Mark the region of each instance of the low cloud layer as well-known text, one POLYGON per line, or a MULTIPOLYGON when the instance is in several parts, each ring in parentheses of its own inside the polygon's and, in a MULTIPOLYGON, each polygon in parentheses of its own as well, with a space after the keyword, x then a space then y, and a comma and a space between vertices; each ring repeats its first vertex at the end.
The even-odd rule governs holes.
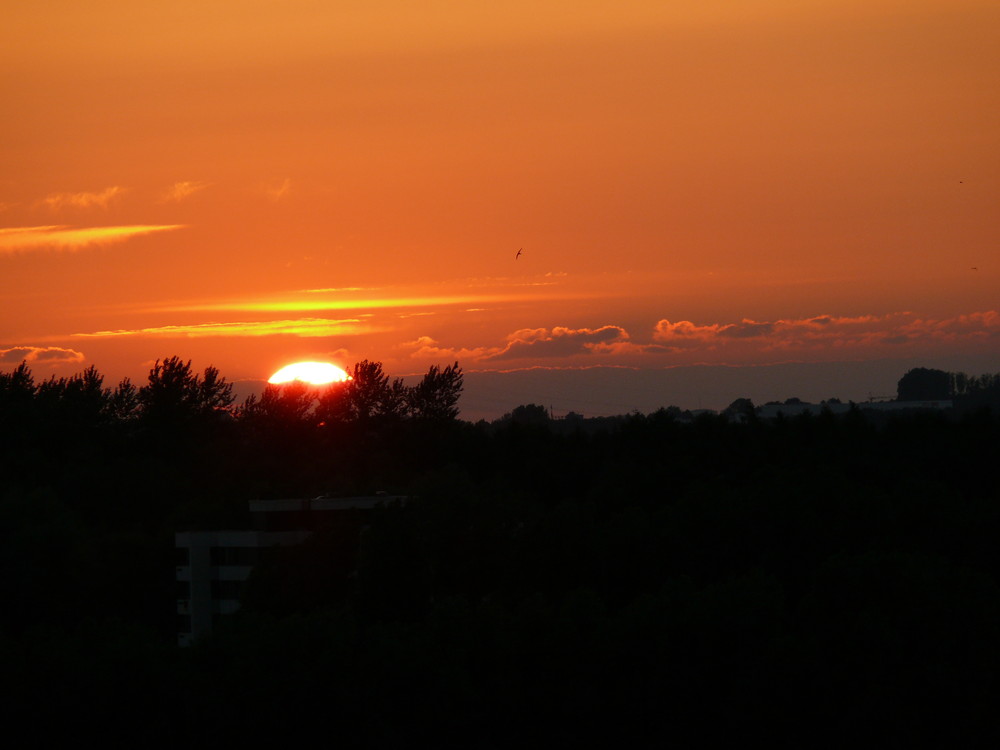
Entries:
POLYGON ((609 325, 594 329, 586 328, 573 329, 565 327, 522 329, 508 335, 506 346, 499 352, 486 358, 490 360, 510 360, 532 358, 560 358, 582 354, 613 351, 615 345, 626 342, 629 338, 628 332, 618 326, 609 325))
POLYGON ((406 342, 401 347, 405 349, 412 349, 409 356, 416 359, 460 361, 477 361, 496 353, 498 349, 489 347, 459 348, 454 348, 443 346, 436 340, 428 336, 421 336, 415 340, 406 342))
POLYGON ((986 311, 948 318, 923 317, 911 312, 902 312, 879 316, 858 316, 854 317, 823 315, 804 319, 781 319, 773 321, 758 321, 745 319, 737 323, 699 325, 687 320, 672 322, 664 318, 655 325, 653 340, 675 351, 696 350, 714 350, 734 347, 740 344, 751 345, 759 351, 871 348, 876 346, 895 347, 910 344, 954 343, 973 340, 997 340, 1000 336, 1000 312, 986 311))
POLYGON ((77 363, 85 361, 85 355, 77 350, 55 347, 18 346, 0 350, 0 364, 20 363, 22 361, 44 363, 77 363))
POLYGON ((876 354, 886 356, 917 350, 944 350, 954 346, 1000 347, 1000 313, 991 310, 946 318, 932 318, 905 311, 886 315, 846 316, 821 315, 809 318, 766 321, 745 319, 739 322, 703 323, 662 319, 653 328, 651 340, 637 341, 621 326, 607 325, 596 328, 570 328, 564 327, 521 329, 506 336, 504 342, 491 346, 449 346, 425 335, 404 344, 411 358, 424 359, 472 361, 484 363, 515 362, 520 366, 535 363, 571 363, 576 366, 592 363, 646 367, 656 367, 703 362, 786 361, 801 359, 845 359, 876 354))
POLYGON ((554 359, 602 353, 614 353, 622 347, 632 347, 628 333, 620 326, 609 325, 596 328, 571 328, 558 326, 551 328, 521 329, 508 335, 504 344, 500 346, 468 347, 455 348, 444 346, 431 337, 424 336, 403 345, 407 348, 412 348, 411 358, 499 361, 554 359))
POLYGON ((119 243, 123 242, 135 237, 184 228, 184 225, 137 225, 76 228, 54 225, 48 226, 6 228, 0 229, 0 253, 12 253, 22 251, 52 250, 75 251, 91 247, 119 243))

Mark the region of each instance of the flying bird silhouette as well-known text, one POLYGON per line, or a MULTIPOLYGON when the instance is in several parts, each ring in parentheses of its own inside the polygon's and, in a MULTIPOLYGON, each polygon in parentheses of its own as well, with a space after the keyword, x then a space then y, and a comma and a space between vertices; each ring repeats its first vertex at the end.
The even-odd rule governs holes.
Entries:
POLYGON ((515 260, 516 260, 521 256, 523 249, 524 248, 519 248, 515 256, 515 260))

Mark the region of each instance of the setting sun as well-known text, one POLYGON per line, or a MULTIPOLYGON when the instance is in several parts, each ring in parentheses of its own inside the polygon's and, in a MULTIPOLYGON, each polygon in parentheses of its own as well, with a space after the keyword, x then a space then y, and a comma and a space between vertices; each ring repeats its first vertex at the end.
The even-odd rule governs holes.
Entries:
POLYGON ((367 358, 406 378, 458 361, 468 376, 462 416, 495 419, 520 403, 604 416, 665 405, 723 409, 736 398, 838 397, 857 401, 894 390, 901 374, 916 365, 955 372, 995 372, 1000 358, 1000 221, 1000 139, 996 138, 1000 65, 997 0, 758 0, 429 3, 400 0, 134 3, 6 2, 0 43, 0 104, 18 116, 0 117, 0 375, 26 362, 42 382, 94 365, 110 382, 141 381, 157 358, 174 354, 216 368, 249 395, 269 368, 298 363, 274 377, 320 389, 344 380, 342 369, 367 358))
POLYGON ((298 362, 281 368, 269 378, 268 382, 272 384, 280 384, 295 381, 299 381, 315 385, 323 385, 335 382, 341 382, 350 378, 342 368, 332 364, 321 362, 298 362))

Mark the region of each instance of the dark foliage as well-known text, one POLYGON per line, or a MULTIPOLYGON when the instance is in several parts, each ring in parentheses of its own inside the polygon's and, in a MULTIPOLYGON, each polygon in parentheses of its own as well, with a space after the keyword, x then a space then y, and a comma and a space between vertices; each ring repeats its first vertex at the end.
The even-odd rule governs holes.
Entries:
POLYGON ((460 365, 456 362, 442 369, 433 366, 419 383, 409 391, 407 404, 411 414, 418 419, 440 421, 458 418, 458 402, 463 386, 463 377, 460 365))
POLYGON ((1000 374, 984 374, 980 376, 970 376, 961 372, 952 372, 923 368, 916 368, 909 371, 897 382, 897 399, 901 401, 942 400, 953 399, 957 408, 961 411, 967 411, 985 407, 1000 408, 1000 374))
MULTIPOLYGON (((36 384, 26 365, 0 376, 0 603, 0 658, 5 708, 40 737, 65 727, 116 742, 151 736, 183 742, 202 737, 268 741, 333 730, 339 743, 373 746, 435 744, 490 747, 526 742, 698 746, 765 741, 772 746, 994 746, 1000 684, 1000 490, 993 467, 1000 448, 1000 417, 987 408, 883 415, 877 423, 860 411, 759 422, 745 398, 733 402, 726 415, 690 416, 675 408, 614 418, 552 420, 542 406, 522 405, 494 424, 469 425, 454 418, 463 378, 456 362, 409 388, 369 361, 354 366, 352 382, 320 393, 300 386, 270 389, 233 410, 230 388, 219 374, 173 357, 156 363, 146 385, 106 388, 97 370, 36 384), (410 496, 410 502, 378 509, 372 516, 340 515, 301 546, 279 549, 255 569, 240 612, 194 649, 174 648, 173 531, 244 526, 248 498, 384 491, 410 496)), ((953 394, 988 399, 995 380, 951 376, 953 394)))
POLYGON ((952 397, 951 379, 949 373, 939 370, 924 368, 916 368, 907 372, 899 381, 897 387, 897 400, 904 401, 943 400, 952 397))

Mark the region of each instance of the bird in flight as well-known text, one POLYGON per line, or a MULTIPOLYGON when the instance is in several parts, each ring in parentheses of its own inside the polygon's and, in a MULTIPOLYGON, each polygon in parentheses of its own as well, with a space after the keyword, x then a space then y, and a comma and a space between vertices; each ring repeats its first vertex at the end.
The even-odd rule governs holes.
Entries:
POLYGON ((519 248, 515 256, 515 260, 516 260, 521 256, 523 249, 524 248, 519 248))

